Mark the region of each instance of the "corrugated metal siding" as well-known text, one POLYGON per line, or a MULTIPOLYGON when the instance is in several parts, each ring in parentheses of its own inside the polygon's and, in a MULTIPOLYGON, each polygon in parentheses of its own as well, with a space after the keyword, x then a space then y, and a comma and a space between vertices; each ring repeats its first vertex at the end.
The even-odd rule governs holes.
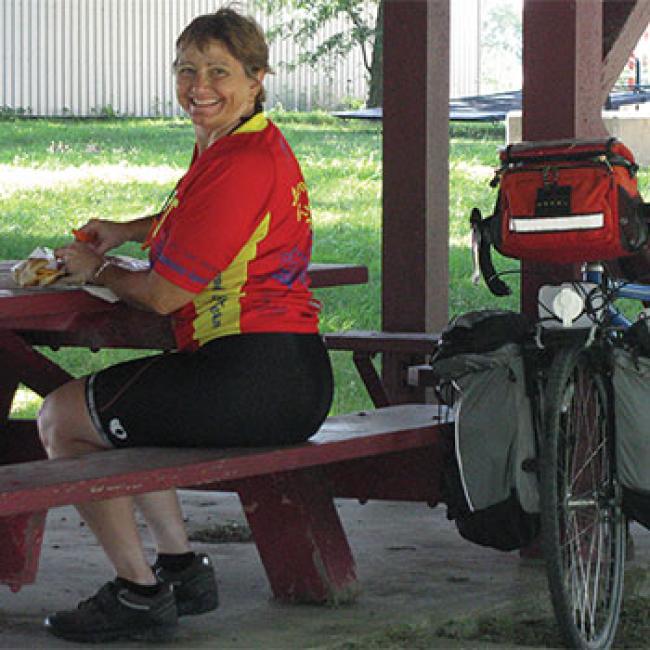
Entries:
MULTIPOLYGON (((179 113, 171 68, 175 39, 182 29, 194 16, 215 10, 222 3, 217 0, 0 0, 0 107, 23 110, 35 115, 92 115, 104 111, 137 116, 173 115, 179 113)), ((331 74, 304 65, 290 71, 278 63, 296 60, 299 53, 293 40, 279 40, 271 47, 271 61, 276 73, 266 77, 267 107, 281 105, 290 110, 338 107, 345 98, 365 99, 367 93, 366 72, 358 48, 338 64, 331 74)), ((480 90, 480 0, 453 0, 451 8, 451 96, 479 94, 480 90)), ((250 10, 265 28, 272 21, 251 7, 250 10)), ((342 18, 338 24, 330 25, 320 36, 320 41, 344 23, 342 18)))
POLYGON ((451 3, 450 22, 450 97, 457 97, 472 96, 481 94, 480 79, 481 63, 480 59, 481 17, 481 0, 454 0, 451 3))
MULTIPOLYGON (((2 62, 0 69, 0 106, 24 110, 36 115, 91 115, 103 111, 113 111, 122 115, 148 116, 177 114, 179 110, 175 97, 171 65, 174 55, 174 42, 181 30, 194 16, 215 10, 221 3, 214 0, 0 0, 0 27, 2 62)), ((364 98, 368 90, 360 53, 355 52, 339 63, 331 77, 303 65, 292 72, 275 64, 279 61, 294 61, 298 53, 291 41, 279 41, 272 46, 271 59, 277 73, 267 77, 267 107, 280 103, 287 109, 309 110, 318 107, 332 108, 347 97, 364 98)), ((258 20, 266 27, 269 19, 257 13, 258 20)))

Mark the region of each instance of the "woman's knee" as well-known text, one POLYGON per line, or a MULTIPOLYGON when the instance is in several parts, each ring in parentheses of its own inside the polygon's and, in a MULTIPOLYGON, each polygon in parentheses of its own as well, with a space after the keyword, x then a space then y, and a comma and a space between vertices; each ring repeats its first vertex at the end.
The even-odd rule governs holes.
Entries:
POLYGON ((45 398, 37 419, 39 435, 44 448, 50 458, 75 456, 101 449, 104 446, 95 431, 87 411, 84 393, 84 384, 82 380, 73 380, 52 392, 45 398))

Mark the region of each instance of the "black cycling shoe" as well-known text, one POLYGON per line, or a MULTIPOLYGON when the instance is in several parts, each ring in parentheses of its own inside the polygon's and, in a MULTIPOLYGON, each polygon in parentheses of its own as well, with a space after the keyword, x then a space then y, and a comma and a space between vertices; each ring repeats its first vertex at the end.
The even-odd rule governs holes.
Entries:
POLYGON ((153 571, 160 583, 172 585, 179 616, 196 615, 211 611, 218 607, 218 593, 215 572, 210 558, 205 554, 197 554, 190 566, 182 570, 173 571, 154 564, 153 571))
POLYGON ((169 586, 163 585, 155 596, 141 596, 130 591, 116 580, 105 584, 93 597, 81 602, 75 610, 58 612, 45 618, 45 626, 52 634, 70 641, 98 643, 123 639, 155 641, 164 641, 172 639, 178 626, 178 618, 174 597, 169 586))

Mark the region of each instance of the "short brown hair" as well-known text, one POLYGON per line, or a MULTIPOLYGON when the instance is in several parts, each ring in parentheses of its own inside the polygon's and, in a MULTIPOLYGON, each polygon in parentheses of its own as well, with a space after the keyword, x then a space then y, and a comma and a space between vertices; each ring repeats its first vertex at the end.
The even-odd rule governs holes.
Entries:
MULTIPOLYGON (((176 44, 177 50, 181 50, 191 45, 195 45, 199 50, 203 50, 213 40, 221 41, 226 47, 232 56, 241 62, 248 77, 256 80, 258 71, 270 72, 269 50, 264 33, 260 25, 251 17, 242 15, 230 7, 224 7, 214 13, 198 16, 190 22, 177 39, 176 44)), ((262 84, 255 103, 256 112, 261 110, 266 97, 265 90, 262 84)))

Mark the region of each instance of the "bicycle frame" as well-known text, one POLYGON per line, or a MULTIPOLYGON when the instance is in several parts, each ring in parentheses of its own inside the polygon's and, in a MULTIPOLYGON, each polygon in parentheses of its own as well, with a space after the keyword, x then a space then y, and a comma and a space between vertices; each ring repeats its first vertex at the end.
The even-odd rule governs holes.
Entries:
MULTIPOLYGON (((609 293, 614 300, 622 298, 637 300, 643 302, 650 302, 650 285, 627 282, 623 280, 611 280, 604 271, 602 265, 598 264, 587 264, 583 270, 581 280, 602 286, 604 280, 609 293)), ((609 319, 611 324, 617 327, 627 328, 631 325, 631 321, 616 309, 610 301, 607 305, 609 319)))

